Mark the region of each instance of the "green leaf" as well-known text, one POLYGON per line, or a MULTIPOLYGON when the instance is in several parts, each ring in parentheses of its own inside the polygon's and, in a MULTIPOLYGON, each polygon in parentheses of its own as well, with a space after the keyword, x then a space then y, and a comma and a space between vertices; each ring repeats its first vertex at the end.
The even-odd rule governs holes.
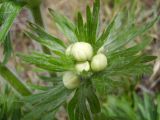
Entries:
POLYGON ((0 22, 1 20, 0 26, 1 24, 0 33, 0 43, 4 42, 5 39, 12 25, 14 20, 19 13, 23 6, 21 5, 23 4, 19 4, 16 2, 4 2, 0 7, 0 22))
POLYGON ((78 120, 76 119, 80 120, 84 119, 88 120, 92 120, 93 114, 99 113, 100 111, 100 105, 99 101, 91 84, 92 83, 86 80, 86 84, 82 84, 76 91, 73 97, 68 104, 68 112, 70 120, 78 120))
POLYGON ((75 27, 73 23, 67 18, 59 13, 51 9, 49 9, 49 11, 52 17, 60 31, 66 36, 71 43, 73 42, 77 42, 77 38, 74 33, 76 28, 75 27))
POLYGON ((108 38, 111 31, 114 25, 116 17, 115 17, 105 30, 103 31, 101 35, 96 42, 96 49, 97 47, 96 51, 105 43, 108 38))
POLYGON ((1 84, 3 85, 0 89, 1 90, 0 95, 0 119, 3 120, 7 120, 9 118, 13 120, 20 120, 20 119, 22 116, 22 104, 12 90, 13 89, 9 89, 11 88, 7 86, 9 85, 1 84))
POLYGON ((88 92, 87 95, 87 99, 90 106, 91 111, 92 113, 96 113, 100 112, 101 109, 100 106, 99 100, 96 94, 95 95, 95 90, 94 92, 93 88, 90 88, 90 89, 85 92, 89 91, 88 92))
POLYGON ((27 120, 31 119, 38 120, 42 119, 43 120, 43 118, 47 118, 49 116, 53 116, 49 119, 53 119, 55 112, 57 109, 58 108, 65 102, 71 92, 72 91, 67 90, 63 85, 63 83, 61 83, 57 85, 53 88, 46 91, 42 92, 38 94, 33 95, 26 98, 25 101, 27 101, 29 105, 30 104, 32 105, 30 109, 31 109, 31 112, 30 112, 24 116, 23 120, 27 120))
POLYGON ((87 6, 86 9, 86 15, 87 23, 86 21, 87 32, 86 30, 87 34, 87 42, 88 42, 92 45, 94 45, 94 41, 90 38, 92 38, 92 15, 91 10, 89 6, 87 6))
POLYGON ((11 55, 12 51, 12 47, 11 42, 10 35, 8 32, 8 36, 7 34, 6 39, 3 44, 4 44, 4 54, 3 52, 4 56, 3 61, 2 63, 5 64, 7 63, 11 55))
POLYGON ((4 79, 4 80, 10 84, 17 92, 24 96, 27 96, 31 94, 30 90, 28 88, 15 74, 5 66, 1 64, 0 65, 0 74, 4 79))
POLYGON ((77 104, 78 98, 77 90, 74 96, 70 101, 68 104, 67 108, 68 110, 69 119, 71 120, 75 120, 75 116, 74 112, 77 104))
POLYGON ((81 13, 79 11, 77 17, 76 23, 77 21, 77 28, 75 32, 75 33, 77 37, 78 41, 87 41, 87 40, 86 36, 87 38, 86 33, 86 29, 83 23, 83 18, 81 13))
POLYGON ((73 70, 74 68, 74 64, 73 60, 69 57, 63 54, 62 56, 53 57, 53 56, 42 53, 32 53, 31 55, 17 54, 21 59, 31 64, 37 65, 36 66, 41 68, 44 69, 51 71, 57 72, 61 72, 69 70, 73 70))
POLYGON ((105 48, 108 52, 109 53, 117 50, 121 48, 128 43, 133 40, 134 40, 134 38, 140 35, 141 35, 150 29, 157 20, 159 18, 157 17, 155 18, 149 22, 144 25, 140 27, 136 27, 135 25, 129 25, 123 29, 115 36, 117 37, 111 36, 110 36, 109 40, 107 40, 105 44, 105 48))
POLYGON ((33 23, 29 22, 29 27, 31 31, 32 32, 27 32, 26 30, 26 35, 35 40, 41 44, 54 51, 57 50, 64 51, 65 47, 66 47, 63 41, 51 35, 43 30, 44 29, 39 26, 33 23))
POLYGON ((97 35, 97 30, 99 23, 98 25, 99 21, 99 16, 100 2, 99 0, 95 0, 93 8, 93 10, 92 12, 89 6, 87 6, 86 11, 86 20, 87 18, 86 22, 87 20, 86 24, 87 32, 86 30, 87 38, 88 39, 87 42, 89 42, 93 47, 97 46, 94 44, 96 43, 97 35))
POLYGON ((137 119, 138 117, 135 112, 132 108, 129 101, 124 97, 119 98, 114 96, 108 96, 108 100, 107 101, 104 105, 103 110, 103 114, 105 115, 106 119, 117 120, 139 120, 137 119))
POLYGON ((92 23, 93 21, 92 26, 93 26, 92 31, 92 37, 93 35, 92 40, 95 41, 96 41, 97 35, 97 30, 99 23, 99 16, 100 4, 100 0, 95 0, 93 7, 93 10, 92 17, 93 15, 92 19, 92 23))
MULTIPOLYGON (((156 58, 155 56, 141 55, 140 52, 152 41, 149 39, 144 39, 142 42, 129 48, 124 49, 117 51, 111 52, 113 53, 107 53, 106 55, 108 60, 108 64, 107 69, 98 73, 95 73, 92 77, 93 80, 92 80, 97 89, 100 93, 108 93, 116 91, 121 86, 123 86, 127 84, 129 79, 133 79, 133 77, 151 73, 152 70, 150 65, 147 65, 146 62, 149 62, 155 59, 156 58), (116 88, 118 88, 117 89, 113 89, 116 88)), ((144 38, 146 38, 145 36, 144 38)))

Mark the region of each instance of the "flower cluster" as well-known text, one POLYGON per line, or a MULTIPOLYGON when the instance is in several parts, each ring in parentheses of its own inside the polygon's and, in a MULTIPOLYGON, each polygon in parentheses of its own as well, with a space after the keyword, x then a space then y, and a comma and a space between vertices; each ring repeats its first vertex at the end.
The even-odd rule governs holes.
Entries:
POLYGON ((63 78, 63 82, 66 88, 71 89, 77 88, 78 87, 80 83, 80 78, 79 80, 78 74, 80 74, 84 71, 86 72, 90 71, 93 72, 97 72, 101 71, 105 69, 107 65, 107 59, 105 55, 99 51, 94 55, 93 49, 91 45, 89 43, 85 42, 77 42, 75 43, 70 45, 66 50, 66 54, 67 56, 71 56, 75 59, 76 63, 75 67, 76 71, 76 72, 69 71, 69 72, 64 73, 63 78))

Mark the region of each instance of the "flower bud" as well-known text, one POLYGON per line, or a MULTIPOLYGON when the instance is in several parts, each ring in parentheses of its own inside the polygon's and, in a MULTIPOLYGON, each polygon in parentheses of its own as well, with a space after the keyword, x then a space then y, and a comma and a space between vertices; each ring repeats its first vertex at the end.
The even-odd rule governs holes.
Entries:
POLYGON ((80 84, 80 80, 78 76, 78 74, 77 76, 74 72, 68 71, 70 72, 65 72, 63 76, 63 83, 66 88, 71 89, 77 88, 80 84))
POLYGON ((105 51, 104 46, 100 48, 99 48, 97 52, 98 53, 103 53, 105 51))
POLYGON ((89 62, 87 60, 86 62, 82 62, 77 64, 76 65, 75 67, 78 73, 85 71, 89 71, 90 67, 89 62))
POLYGON ((65 52, 66 55, 69 56, 71 55, 71 51, 73 44, 69 45, 65 52))
POLYGON ((91 65, 92 70, 96 72, 101 71, 105 69, 107 65, 107 59, 105 55, 101 53, 100 53, 96 55, 92 58, 91 65))
POLYGON ((93 50, 92 46, 88 43, 84 42, 78 42, 76 43, 72 46, 71 53, 74 58, 78 61, 86 61, 91 59, 93 55, 93 50))

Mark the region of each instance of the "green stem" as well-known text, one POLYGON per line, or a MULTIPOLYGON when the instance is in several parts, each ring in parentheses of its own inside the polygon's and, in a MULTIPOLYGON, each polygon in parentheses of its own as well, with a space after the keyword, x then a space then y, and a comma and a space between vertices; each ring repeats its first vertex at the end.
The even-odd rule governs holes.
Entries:
POLYGON ((31 94, 31 92, 23 82, 12 72, 9 68, 4 65, 0 63, 0 73, 3 78, 14 88, 17 92, 24 96, 27 96, 31 94))
MULTIPOLYGON (((38 6, 35 6, 31 8, 30 9, 32 13, 33 18, 35 22, 35 23, 44 28, 45 28, 45 26, 43 22, 42 14, 41 13, 41 9, 40 5, 36 5, 38 6)), ((50 51, 47 47, 43 46, 42 45, 43 52, 49 54, 50 54, 50 51)))

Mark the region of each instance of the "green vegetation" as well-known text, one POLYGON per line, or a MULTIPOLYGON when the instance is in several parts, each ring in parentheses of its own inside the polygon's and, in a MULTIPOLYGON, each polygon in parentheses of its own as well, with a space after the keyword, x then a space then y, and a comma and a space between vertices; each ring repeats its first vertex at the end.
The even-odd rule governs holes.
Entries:
MULTIPOLYGON (((0 0, 0 43, 4 48, 4 57, 0 65, 0 75, 3 79, 2 86, 2 90, 0 90, 0 120, 54 120, 57 112, 62 105, 67 112, 69 120, 142 120, 160 120, 160 99, 159 95, 153 96, 144 92, 140 95, 134 90, 138 82, 144 75, 149 75, 152 71, 152 67, 149 63, 157 58, 156 56, 149 55, 143 52, 146 47, 151 43, 151 37, 147 34, 150 29, 159 19, 158 15, 153 15, 153 18, 139 26, 135 19, 135 6, 129 12, 125 7, 112 18, 112 19, 103 30, 99 20, 100 14, 100 0, 95 0, 93 6, 94 7, 86 6, 86 19, 83 18, 81 12, 78 12, 74 23, 66 17, 53 9, 49 8, 49 12, 58 29, 64 34, 68 41, 67 44, 57 37, 48 33, 44 28, 40 11, 40 3, 43 1, 37 0, 33 3, 29 0, 8 0, 6 1, 0 0), (35 51, 30 54, 17 53, 18 57, 27 64, 32 64, 46 72, 49 73, 48 76, 39 76, 40 80, 45 81, 49 84, 39 85, 29 84, 22 82, 20 78, 15 75, 6 65, 13 51, 12 48, 10 33, 10 29, 16 17, 24 6, 27 6, 32 12, 35 22, 28 22, 28 29, 24 31, 27 36, 34 40, 42 46, 43 51, 35 51), (83 66, 77 69, 75 66, 81 62, 86 62, 89 67, 87 69, 83 66), (137 37, 142 40, 138 43, 134 41, 137 37), (64 81, 64 74, 69 71, 68 79, 66 75, 64 81), (67 48, 71 46, 71 52, 67 53, 67 48), (101 69, 97 67, 96 64, 101 65, 101 69), (99 61, 95 56, 101 59, 99 61)), ((121 1, 113 3, 116 5, 121 4, 121 1)))

